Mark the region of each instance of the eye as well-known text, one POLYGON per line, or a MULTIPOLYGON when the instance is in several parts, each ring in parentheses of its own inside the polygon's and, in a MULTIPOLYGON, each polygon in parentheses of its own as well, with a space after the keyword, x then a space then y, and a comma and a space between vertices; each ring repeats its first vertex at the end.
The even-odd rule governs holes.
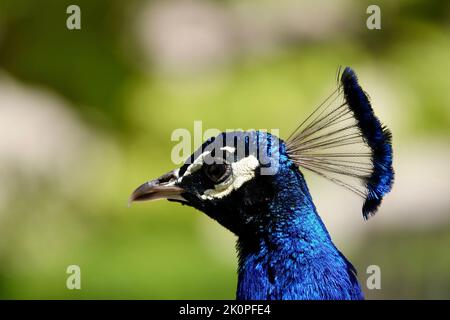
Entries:
POLYGON ((204 164, 203 169, 205 174, 210 180, 216 184, 220 183, 224 181, 230 176, 231 172, 231 166, 227 163, 223 162, 223 160, 222 161, 223 163, 204 164))

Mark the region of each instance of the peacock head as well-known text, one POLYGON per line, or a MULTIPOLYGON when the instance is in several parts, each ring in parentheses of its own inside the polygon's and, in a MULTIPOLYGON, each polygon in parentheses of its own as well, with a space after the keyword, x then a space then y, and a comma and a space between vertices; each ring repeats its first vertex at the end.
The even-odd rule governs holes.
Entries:
POLYGON ((132 194, 130 200, 135 201, 155 200, 161 198, 191 206, 203 212, 237 235, 252 232, 256 232, 266 226, 267 222, 273 220, 269 207, 273 198, 279 191, 278 187, 286 173, 290 171, 298 173, 298 169, 287 154, 285 143, 277 137, 267 132, 257 131, 237 131, 222 133, 215 137, 208 140, 189 157, 182 166, 140 186, 132 194))
POLYGON ((363 215, 366 219, 376 212, 383 198, 391 189, 394 178, 392 163, 391 133, 374 114, 369 98, 359 84, 355 72, 347 66, 342 74, 336 90, 303 122, 285 142, 269 133, 257 131, 220 133, 217 137, 208 140, 195 152, 189 158, 181 168, 172 171, 156 179, 143 184, 132 193, 130 201, 138 201, 164 198, 191 206, 207 214, 237 235, 264 229, 278 219, 285 228, 289 223, 282 219, 289 217, 289 212, 314 211, 312 201, 302 201, 311 199, 299 167, 308 170, 344 187, 365 199, 362 209, 363 215))

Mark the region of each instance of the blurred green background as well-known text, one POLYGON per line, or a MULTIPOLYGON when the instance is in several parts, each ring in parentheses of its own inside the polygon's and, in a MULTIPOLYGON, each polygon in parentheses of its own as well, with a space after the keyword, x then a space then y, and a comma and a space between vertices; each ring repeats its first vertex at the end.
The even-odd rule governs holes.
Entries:
POLYGON ((376 1, 381 9, 381 30, 368 30, 366 8, 374 2, 342 0, 336 1, 181 1, 62 1, 0 0, 0 299, 43 298, 234 299, 237 277, 233 235, 193 209, 164 201, 127 206, 127 197, 136 186, 177 166, 171 160, 171 132, 180 127, 193 132, 194 120, 202 120, 203 129, 279 129, 283 138, 335 87, 335 73, 339 65, 352 65, 370 96, 377 114, 393 130, 396 178, 393 192, 386 198, 377 216, 365 223, 360 215, 361 200, 321 179, 307 175, 314 200, 337 245, 355 265, 364 288, 367 277, 366 267, 376 264, 382 269, 381 290, 365 290, 368 298, 450 299, 450 172, 448 168, 450 153, 450 3, 446 1, 376 1), (81 266, 81 290, 66 289, 66 267, 73 264, 81 266), (81 30, 66 29, 66 7, 76 3, 81 9, 81 30))

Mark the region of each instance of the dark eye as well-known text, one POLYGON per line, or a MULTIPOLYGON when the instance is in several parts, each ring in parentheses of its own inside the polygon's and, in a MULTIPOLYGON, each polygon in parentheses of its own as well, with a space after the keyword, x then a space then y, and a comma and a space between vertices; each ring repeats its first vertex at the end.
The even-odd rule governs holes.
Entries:
POLYGON ((213 182, 216 184, 224 181, 230 176, 231 172, 231 167, 229 164, 225 163, 214 163, 209 165, 205 164, 203 167, 205 175, 213 182))

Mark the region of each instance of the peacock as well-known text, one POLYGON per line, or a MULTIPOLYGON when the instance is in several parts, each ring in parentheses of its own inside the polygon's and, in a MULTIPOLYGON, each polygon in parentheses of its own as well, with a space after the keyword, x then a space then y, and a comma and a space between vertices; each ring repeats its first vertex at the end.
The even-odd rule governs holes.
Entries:
POLYGON ((140 186, 131 194, 130 201, 153 200, 163 198, 196 208, 218 222, 237 236, 238 276, 236 296, 237 300, 324 300, 354 300, 365 299, 353 266, 334 244, 324 224, 318 214, 305 180, 302 170, 308 170, 348 189, 363 198, 362 213, 366 220, 375 214, 384 196, 391 190, 394 178, 391 133, 374 114, 369 98, 359 84, 356 74, 349 66, 343 70, 339 69, 336 89, 294 131, 287 139, 283 140, 268 132, 258 130, 225 132, 209 139, 189 157, 182 166, 140 186))

